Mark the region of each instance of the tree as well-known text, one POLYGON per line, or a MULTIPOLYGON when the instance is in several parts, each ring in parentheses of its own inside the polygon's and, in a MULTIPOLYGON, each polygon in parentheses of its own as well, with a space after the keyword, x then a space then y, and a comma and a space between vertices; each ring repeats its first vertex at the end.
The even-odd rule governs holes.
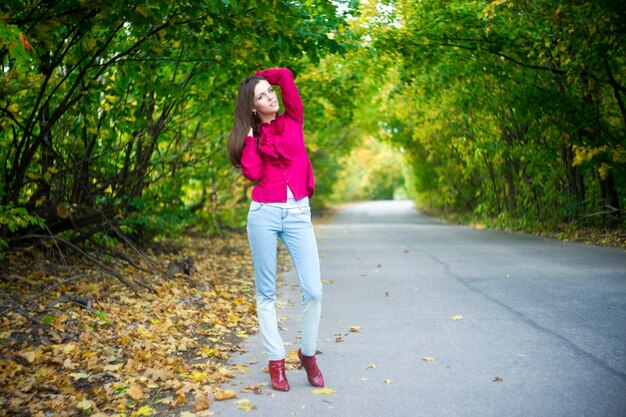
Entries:
MULTIPOLYGON (((515 1, 476 2, 425 0, 418 3, 405 1, 382 2, 362 8, 370 16, 362 24, 370 28, 371 56, 383 53, 395 57, 401 81, 389 97, 388 112, 395 132, 392 141, 402 146, 411 157, 420 193, 436 207, 451 207, 484 215, 551 223, 591 220, 594 213, 622 213, 625 200, 624 96, 624 13, 615 2, 515 1)), ((609 224, 615 218, 603 216, 603 223, 609 224)))
POLYGON ((0 213, 11 217, 0 224, 3 239, 40 235, 43 227, 54 236, 64 232, 71 241, 98 240, 98 236, 173 230, 194 222, 198 214, 209 219, 213 227, 241 224, 240 207, 236 204, 249 186, 232 171, 222 151, 231 122, 235 91, 239 80, 260 67, 286 65, 298 72, 310 62, 317 63, 322 54, 339 51, 341 45, 326 35, 342 26, 342 19, 331 2, 325 1, 316 4, 265 0, 238 2, 208 0, 192 4, 166 1, 134 3, 132 7, 121 1, 90 2, 63 0, 55 2, 37 2, 26 6, 20 1, 5 1, 0 8, 3 21, 0 31, 2 74, 0 86, 0 177, 0 213))

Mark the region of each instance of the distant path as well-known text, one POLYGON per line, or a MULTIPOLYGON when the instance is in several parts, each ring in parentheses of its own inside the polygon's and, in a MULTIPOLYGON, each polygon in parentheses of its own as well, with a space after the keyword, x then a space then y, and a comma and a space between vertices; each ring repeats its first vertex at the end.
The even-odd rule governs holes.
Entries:
MULTIPOLYGON (((355 204, 342 207, 332 224, 316 226, 325 285, 319 361, 329 388, 337 391, 329 395, 314 395, 302 371, 287 372, 293 390, 288 393, 273 393, 267 386, 261 395, 239 393, 243 384, 258 384, 269 380, 260 370, 267 365, 257 336, 247 346, 250 352, 233 360, 243 364, 256 361, 251 370, 236 378, 230 388, 258 408, 249 413, 254 416, 429 417, 449 416, 538 417, 626 417, 626 254, 622 249, 605 248, 501 232, 478 230, 440 223, 417 212, 409 202, 386 201, 355 204)), ((288 272, 282 292, 285 339, 297 349, 299 298, 294 271, 288 272)), ((213 403, 216 416, 241 415, 234 402, 213 403)))

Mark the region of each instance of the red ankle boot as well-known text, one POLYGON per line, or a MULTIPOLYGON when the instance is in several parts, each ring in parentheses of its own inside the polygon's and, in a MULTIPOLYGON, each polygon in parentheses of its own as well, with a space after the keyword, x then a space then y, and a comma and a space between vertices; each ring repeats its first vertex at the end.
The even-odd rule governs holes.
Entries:
POLYGON ((307 356, 302 354, 301 350, 298 351, 298 356, 301 362, 302 366, 306 371, 308 380, 310 384, 315 387, 324 387, 324 382, 322 374, 316 363, 316 359, 315 356, 307 356))
POLYGON ((285 373, 285 360, 269 360, 269 367, 268 367, 272 385, 272 389, 280 391, 289 391, 290 387, 285 373))

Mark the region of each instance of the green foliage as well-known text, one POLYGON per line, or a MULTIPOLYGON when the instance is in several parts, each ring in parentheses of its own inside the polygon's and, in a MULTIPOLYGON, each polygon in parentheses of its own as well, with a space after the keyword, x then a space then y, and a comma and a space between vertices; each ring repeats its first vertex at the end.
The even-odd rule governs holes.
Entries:
MULTIPOLYGON (((11 233, 15 233, 30 227, 35 226, 40 228, 44 227, 44 219, 33 215, 29 214, 27 210, 22 207, 14 207, 10 205, 0 205, 0 228, 7 228, 11 233)), ((1 253, 9 247, 6 241, 0 237, 0 259, 4 258, 1 253)))
POLYGON ((369 29, 361 40, 372 45, 366 52, 372 61, 383 55, 393 57, 399 80, 387 96, 381 118, 392 127, 390 140, 405 149, 413 174, 412 181, 421 203, 432 208, 473 212, 479 216, 509 221, 543 222, 549 224, 599 221, 606 225, 623 226, 614 216, 589 216, 595 212, 607 210, 619 213, 626 203, 626 166, 624 158, 626 125, 626 111, 623 103, 626 90, 624 16, 612 2, 528 1, 518 0, 480 2, 426 0, 389 2, 389 7, 364 5, 360 27, 369 29))
POLYGON ((245 2, 206 0, 193 3, 158 1, 88 3, 72 0, 30 4, 9 0, 0 5, 0 205, 0 246, 32 227, 98 239, 115 229, 127 234, 174 235, 191 226, 209 230, 243 226, 251 184, 230 166, 223 150, 232 122, 235 93, 240 80, 258 68, 289 66, 295 74, 305 105, 305 138, 316 172, 316 205, 339 198, 390 198, 403 189, 430 208, 453 210, 513 223, 597 223, 621 227, 626 203, 626 76, 624 11, 612 1, 591 2, 508 0, 483 1, 401 0, 383 2, 252 0, 245 2))
POLYGON ((366 137, 360 145, 349 154, 342 158, 340 163, 343 168, 341 176, 335 185, 334 190, 333 201, 338 202, 366 200, 387 200, 397 198, 406 198, 407 194, 404 181, 407 176, 404 171, 404 163, 402 153, 383 142, 378 141, 371 137, 366 137))
POLYGON ((116 229, 135 234, 176 234, 193 224, 210 230, 242 226, 250 184, 232 169, 225 155, 225 144, 232 122, 235 95, 239 81, 255 70, 272 66, 288 66, 299 74, 318 64, 324 55, 345 50, 347 38, 332 35, 343 31, 343 19, 330 1, 296 3, 288 1, 260 0, 241 2, 206 0, 194 3, 159 1, 85 3, 77 0, 61 0, 40 5, 9 0, 0 5, 0 159, 1 207, 13 210, 0 226, 4 238, 18 235, 17 222, 44 227, 55 233, 71 230, 75 238, 90 237, 116 229))
POLYGON ((6 226, 11 232, 15 232, 33 225, 40 227, 43 227, 44 223, 43 219, 39 217, 31 215, 22 207, 13 207, 9 205, 7 206, 0 206, 0 225, 6 226))

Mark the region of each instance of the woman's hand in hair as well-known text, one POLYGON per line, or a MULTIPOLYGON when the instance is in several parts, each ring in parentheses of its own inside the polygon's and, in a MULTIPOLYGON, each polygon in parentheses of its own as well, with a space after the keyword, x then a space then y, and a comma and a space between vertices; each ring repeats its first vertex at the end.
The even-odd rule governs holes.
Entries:
POLYGON ((254 136, 253 133, 253 128, 250 128, 248 135, 249 137, 253 137, 254 136))

